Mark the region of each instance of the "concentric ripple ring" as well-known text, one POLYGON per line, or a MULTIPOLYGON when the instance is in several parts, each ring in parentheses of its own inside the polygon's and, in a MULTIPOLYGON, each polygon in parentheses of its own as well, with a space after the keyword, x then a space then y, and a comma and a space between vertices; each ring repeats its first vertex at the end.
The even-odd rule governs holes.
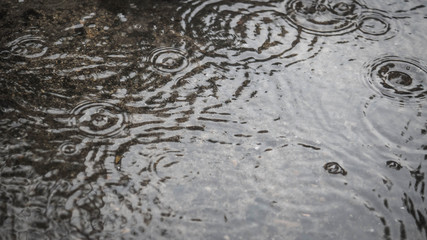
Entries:
POLYGON ((80 152, 81 148, 81 146, 80 145, 70 141, 67 141, 60 145, 59 150, 62 155, 67 156, 72 156, 76 155, 80 152))
POLYGON ((12 55, 19 56, 27 58, 35 58, 43 56, 46 52, 47 52, 48 48, 45 44, 45 42, 41 37, 30 35, 24 35, 10 42, 6 45, 9 49, 9 51, 12 55))
POLYGON ((291 26, 287 20, 287 16, 278 6, 273 3, 250 1, 233 1, 233 2, 209 0, 211 1, 193 1, 191 9, 183 12, 182 16, 181 25, 184 30, 186 35, 191 36, 201 47, 201 49, 205 55, 218 61, 225 65, 237 65, 264 62, 274 59, 286 59, 287 62, 293 62, 305 59, 310 58, 319 47, 313 43, 317 41, 309 38, 301 38, 299 30, 291 26), (310 44, 314 46, 316 50, 312 50, 310 44))
POLYGON ((395 56, 386 56, 374 60, 364 66, 367 70, 366 81, 375 91, 388 98, 398 100, 407 99, 423 99, 427 93, 427 67, 421 61, 414 59, 402 58, 395 56))
POLYGON ((181 71, 185 69, 189 64, 187 57, 187 53, 183 50, 177 48, 166 47, 162 48, 156 48, 150 53, 149 60, 153 65, 154 68, 159 71, 165 73, 176 73, 181 71))
POLYGON ((334 35, 342 35, 357 29, 356 19, 360 16, 363 6, 360 2, 352 0, 330 1, 322 0, 318 1, 312 0, 292 0, 286 3, 285 8, 286 14, 289 21, 295 28, 300 28, 305 32, 317 35, 329 36, 334 35))
POLYGON ((101 102, 90 102, 81 104, 75 108, 72 112, 71 124, 79 129, 79 131, 86 135, 98 137, 109 137, 117 135, 121 133, 126 126, 128 122, 128 118, 125 112, 121 109, 115 105, 109 103, 101 102))

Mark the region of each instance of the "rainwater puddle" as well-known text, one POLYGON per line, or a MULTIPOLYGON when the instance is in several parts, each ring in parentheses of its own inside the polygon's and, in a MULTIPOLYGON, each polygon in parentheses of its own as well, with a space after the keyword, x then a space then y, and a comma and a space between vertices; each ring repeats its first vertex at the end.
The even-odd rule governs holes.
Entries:
POLYGON ((0 191, 0 234, 2 239, 331 239, 427 239, 425 179, 427 152, 427 53, 424 45, 427 32, 427 7, 424 1, 251 0, 228 1, 210 0, 155 1, 145 0, 51 1, 4 0, 0 4, 0 191))

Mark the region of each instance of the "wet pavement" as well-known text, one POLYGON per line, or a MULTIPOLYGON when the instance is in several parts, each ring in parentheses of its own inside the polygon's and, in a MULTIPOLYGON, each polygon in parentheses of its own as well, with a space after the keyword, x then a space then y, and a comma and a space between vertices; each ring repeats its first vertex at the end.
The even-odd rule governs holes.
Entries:
POLYGON ((427 239, 427 210, 425 198, 425 173, 427 169, 427 71, 425 41, 427 34, 427 5, 424 0, 407 1, 263 0, 252 1, 188 0, 65 1, 41 0, 4 0, 0 4, 0 239, 380 239, 427 239))

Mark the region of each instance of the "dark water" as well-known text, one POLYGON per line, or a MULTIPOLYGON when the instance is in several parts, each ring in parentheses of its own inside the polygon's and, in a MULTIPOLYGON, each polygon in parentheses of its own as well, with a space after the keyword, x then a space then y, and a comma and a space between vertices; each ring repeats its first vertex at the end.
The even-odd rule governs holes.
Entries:
POLYGON ((223 1, 217 0, 169 1, 127 0, 123 1, 3 0, 0 4, 0 132, 0 239, 427 239, 427 212, 425 177, 427 166, 427 67, 426 63, 427 9, 425 0, 375 1, 293 0, 223 1))

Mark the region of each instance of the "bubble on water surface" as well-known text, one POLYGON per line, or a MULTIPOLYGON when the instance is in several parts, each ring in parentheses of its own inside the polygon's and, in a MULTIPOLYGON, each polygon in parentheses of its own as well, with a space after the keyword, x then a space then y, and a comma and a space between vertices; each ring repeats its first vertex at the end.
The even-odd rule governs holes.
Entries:
POLYGON ((24 35, 10 42, 5 46, 9 48, 9 49, 10 54, 12 55, 19 56, 27 58, 35 58, 43 56, 46 52, 47 52, 48 48, 45 44, 45 42, 42 38, 38 36, 28 35, 24 35))
POLYGON ((78 128, 82 133, 90 136, 101 137, 109 137, 117 135, 121 133, 126 126, 128 122, 128 118, 126 113, 120 108, 115 105, 109 103, 101 102, 91 102, 87 103, 84 103, 76 107, 71 113, 73 116, 70 121, 72 125, 78 128))
POLYGON ((376 59, 373 61, 365 64, 365 68, 368 70, 366 80, 372 88, 383 96, 399 101, 413 99, 424 99, 427 92, 427 67, 419 61, 414 59, 401 58, 394 56, 387 56, 376 59))
POLYGON ((331 174, 336 174, 347 175, 347 171, 342 168, 338 163, 334 162, 328 162, 323 166, 326 171, 331 174))
POLYGON ((60 152, 65 156, 72 156, 76 155, 80 152, 81 148, 79 145, 73 142, 67 142, 69 141, 65 142, 59 147, 60 152))
POLYGON ((285 6, 287 18, 294 27, 300 28, 304 31, 312 34, 328 36, 331 35, 341 35, 356 30, 356 24, 355 20, 359 17, 363 6, 358 1, 350 0, 335 1, 317 0, 292 0, 287 2, 285 6))
POLYGON ((272 3, 268 3, 245 1, 238 1, 231 3, 220 1, 193 1, 189 9, 182 14, 182 18, 181 25, 186 34, 199 43, 202 51, 206 56, 214 58, 216 62, 221 61, 226 65, 244 64, 256 62, 261 62, 280 58, 280 61, 297 61, 302 58, 305 59, 319 51, 316 44, 316 40, 308 38, 301 38, 299 30, 291 27, 286 20, 286 16, 283 12, 277 11, 280 9, 272 3), (305 56, 308 52, 309 56, 305 56))
POLYGON ((150 53, 149 60, 153 65, 155 69, 161 72, 168 73, 174 73, 179 72, 185 69, 189 64, 187 57, 187 53, 183 50, 177 48, 165 47, 163 48, 159 48, 155 49, 150 53))
POLYGON ((396 170, 400 170, 402 167, 398 162, 390 160, 391 161, 387 161, 386 164, 388 167, 396 170))

